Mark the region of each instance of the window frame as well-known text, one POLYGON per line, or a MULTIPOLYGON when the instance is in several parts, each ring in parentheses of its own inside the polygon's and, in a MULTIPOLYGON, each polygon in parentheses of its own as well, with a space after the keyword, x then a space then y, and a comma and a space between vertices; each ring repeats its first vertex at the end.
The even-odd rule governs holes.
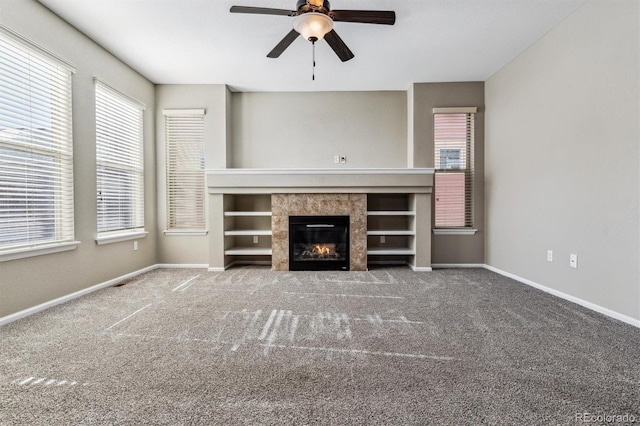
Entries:
POLYGON ((207 235, 207 218, 205 178, 205 121, 206 109, 164 109, 163 114, 165 122, 166 195, 166 226, 165 235, 173 235, 192 236, 207 235), (171 183, 175 174, 193 174, 197 172, 201 173, 202 185, 198 188, 188 186, 185 190, 188 196, 201 198, 201 210, 188 213, 199 216, 196 220, 181 226, 175 226, 180 219, 173 215, 178 213, 179 207, 175 205, 174 193, 175 189, 171 183), (188 140, 191 156, 194 151, 198 152, 199 159, 188 158, 188 162, 199 161, 199 168, 177 168, 173 161, 173 154, 178 151, 175 144, 188 140), (189 121, 202 122, 196 127, 189 121), (170 127, 175 123, 177 127, 170 127), (181 130, 187 132, 180 134, 181 130))
MULTIPOLYGON (((17 198, 12 201, 6 197, 6 214, 11 215, 11 209, 20 208, 20 198, 45 201, 46 212, 27 217, 23 215, 22 227, 26 228, 22 234, 18 233, 12 241, 7 240, 0 247, 0 262, 76 249, 80 242, 75 240, 73 159, 73 76, 75 69, 71 64, 0 24, 0 42, 7 56, 7 60, 0 76, 3 105, 7 114, 0 117, 0 126, 6 128, 5 138, 0 135, 0 149, 5 151, 6 180, 0 179, 0 196, 5 189, 4 196, 8 197, 15 191, 17 198), (41 227, 43 219, 50 229, 51 237, 33 235, 30 224, 39 222, 41 227), (18 186, 12 190, 11 174, 15 182, 19 178, 24 187, 18 186), (42 120, 48 120, 50 127, 37 127, 36 123, 42 124, 42 120), (23 128, 11 126, 22 122, 30 125, 23 128), (46 202, 47 192, 51 193, 52 201, 46 202), (35 158, 48 161, 39 165, 35 158), (32 161, 28 161, 22 156, 32 156, 32 161), (28 97, 30 101, 28 107, 24 102, 28 97), (32 170, 24 171, 30 165, 32 170)), ((33 208, 26 200, 23 209, 33 208)))
POLYGON ((144 104, 126 95, 95 77, 96 150, 96 244, 102 245, 146 237, 148 233, 145 229, 145 199, 144 186, 145 182, 144 139, 144 112, 146 108, 144 104), (116 214, 111 213, 114 209, 108 204, 121 204, 124 197, 124 203, 131 203, 131 208, 115 207, 116 214), (114 188, 114 184, 119 185, 126 190, 107 192, 105 188, 114 188), (108 222, 120 222, 120 227, 108 222), (128 219, 117 215, 128 214, 128 219), (128 123, 129 127, 121 127, 128 123), (123 225, 129 221, 131 225, 123 225), (122 174, 119 179, 116 174, 122 174), (121 108, 115 107, 119 103, 121 108), (106 201, 105 194, 109 194, 106 201))
POLYGON ((475 224, 475 201, 476 193, 475 176, 476 172, 475 167, 475 122, 477 111, 477 107, 448 107, 446 108, 433 108, 433 120, 434 126, 433 141, 434 163, 434 183, 433 194, 434 198, 433 217, 433 233, 436 235, 474 235, 477 231, 475 224), (439 147, 436 142, 437 137, 436 130, 436 116, 440 114, 463 114, 467 116, 466 121, 468 126, 466 130, 467 137, 465 143, 464 152, 461 152, 460 158, 464 158, 465 167, 458 169, 439 168, 441 164, 437 164, 436 153, 438 149, 452 149, 449 147, 439 147), (436 205, 437 189, 436 191, 438 175, 442 175, 448 173, 460 173, 464 172, 465 189, 464 200, 464 210, 463 214, 465 222, 463 226, 453 226, 449 225, 437 226, 438 219, 436 205))

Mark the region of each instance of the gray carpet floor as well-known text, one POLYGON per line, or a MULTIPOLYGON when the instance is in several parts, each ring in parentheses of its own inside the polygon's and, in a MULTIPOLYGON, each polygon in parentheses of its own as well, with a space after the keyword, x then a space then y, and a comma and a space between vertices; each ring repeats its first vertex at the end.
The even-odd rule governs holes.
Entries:
POLYGON ((0 425, 130 425, 377 424, 497 424, 607 424, 615 416, 632 416, 640 423, 640 330, 485 270, 445 270, 417 273, 404 268, 382 268, 364 272, 277 272, 257 267, 210 273, 203 270, 155 270, 118 287, 107 288, 0 328, 0 425))

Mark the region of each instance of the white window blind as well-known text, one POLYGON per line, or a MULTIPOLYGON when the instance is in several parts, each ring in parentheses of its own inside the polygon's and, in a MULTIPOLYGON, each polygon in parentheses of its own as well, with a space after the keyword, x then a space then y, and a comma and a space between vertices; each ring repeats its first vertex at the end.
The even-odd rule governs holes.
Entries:
POLYGON ((143 231, 144 225, 144 168, 143 145, 143 105, 121 94, 100 81, 96 79, 96 151, 97 173, 97 218, 98 236, 105 236, 105 233, 122 232, 136 232, 143 231))
POLYGON ((31 44, 8 32, 0 31, 0 253, 40 247, 47 245, 74 241, 73 159, 72 124, 72 69, 31 44))
POLYGON ((205 213, 204 139, 204 110, 165 110, 165 124, 167 159, 167 184, 168 230, 204 230, 206 226, 205 213))
MULTIPOLYGON (((475 114, 460 112, 434 113, 435 181, 435 228, 473 228, 474 148, 474 120, 475 114)), ((465 109, 451 109, 455 111, 465 109)))

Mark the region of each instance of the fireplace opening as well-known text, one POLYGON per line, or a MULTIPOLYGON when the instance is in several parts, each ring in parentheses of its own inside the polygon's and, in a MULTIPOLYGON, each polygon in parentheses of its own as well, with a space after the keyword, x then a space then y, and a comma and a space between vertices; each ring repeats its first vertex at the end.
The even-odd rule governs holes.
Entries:
POLYGON ((289 216, 289 270, 295 271, 308 270, 350 270, 349 233, 349 216, 289 216))

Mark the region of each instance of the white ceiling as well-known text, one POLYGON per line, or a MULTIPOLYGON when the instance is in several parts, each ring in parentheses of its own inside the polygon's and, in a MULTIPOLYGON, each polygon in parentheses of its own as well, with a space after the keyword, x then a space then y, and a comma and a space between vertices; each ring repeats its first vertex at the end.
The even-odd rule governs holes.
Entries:
POLYGON ((296 0, 38 0, 156 84, 228 84, 233 90, 248 91, 406 90, 413 82, 484 81, 516 57, 587 0, 331 0, 332 9, 396 10, 396 26, 336 22, 334 28, 354 53, 354 59, 343 64, 324 41, 316 45, 316 81, 311 80, 312 45, 300 37, 276 60, 265 56, 292 28, 293 18, 282 16, 231 14, 229 8, 234 5, 295 9, 296 0))

